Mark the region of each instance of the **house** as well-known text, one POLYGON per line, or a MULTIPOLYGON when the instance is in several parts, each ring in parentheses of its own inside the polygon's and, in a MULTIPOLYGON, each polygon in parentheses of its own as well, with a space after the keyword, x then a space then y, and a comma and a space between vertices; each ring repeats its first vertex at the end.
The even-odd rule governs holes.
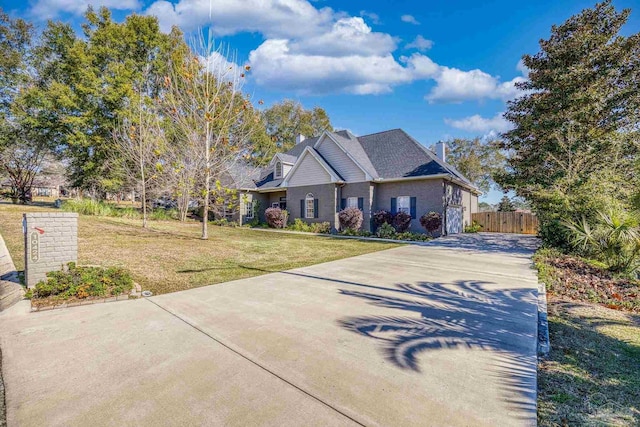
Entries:
POLYGON ((404 211, 412 215, 410 231, 425 232, 419 222, 420 216, 431 211, 440 212, 443 217, 443 234, 454 234, 462 232, 464 225, 471 223, 471 214, 478 211, 478 189, 445 160, 445 146, 440 142, 437 147, 438 155, 425 147, 401 129, 396 129, 358 137, 347 131, 325 132, 318 137, 305 139, 301 134, 289 152, 276 154, 268 166, 253 184, 242 188, 244 194, 240 212, 243 222, 251 221, 255 214, 264 215, 265 208, 278 206, 289 211, 289 222, 299 218, 307 222, 329 222, 334 231, 339 227, 338 212, 346 207, 358 207, 364 214, 363 228, 372 231, 371 216, 376 210, 404 211))

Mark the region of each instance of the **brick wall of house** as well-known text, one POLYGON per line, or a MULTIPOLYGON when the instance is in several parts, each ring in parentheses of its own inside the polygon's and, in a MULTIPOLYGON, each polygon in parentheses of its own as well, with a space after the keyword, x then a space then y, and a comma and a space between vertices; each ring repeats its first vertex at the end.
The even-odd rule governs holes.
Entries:
POLYGON ((350 183, 338 188, 338 209, 340 209, 340 199, 346 199, 350 197, 363 197, 363 217, 364 217, 362 229, 370 231, 371 215, 373 208, 373 184, 369 182, 362 182, 358 183, 350 183))
POLYGON ((379 210, 391 210, 391 198, 395 198, 402 196, 416 197, 416 219, 412 219, 410 231, 417 232, 425 232, 424 228, 420 224, 419 219, 423 214, 433 211, 443 214, 444 206, 444 181, 441 179, 428 179, 411 181, 378 183, 376 186, 374 205, 374 211, 379 210))
POLYGON ((297 217, 308 223, 321 222, 329 222, 334 231, 337 223, 337 211, 336 209, 337 187, 334 183, 330 184, 312 185, 308 186, 290 187, 287 188, 287 206, 289 213, 289 222, 293 222, 297 217), (300 200, 304 200, 308 193, 313 194, 314 198, 318 200, 318 218, 305 218, 301 217, 300 206, 300 200))
POLYGON ((25 234, 25 282, 28 288, 32 288, 40 281, 46 278, 46 272, 61 270, 62 266, 70 262, 77 262, 78 247, 77 240, 78 234, 77 230, 78 214, 70 213, 46 212, 48 213, 28 213, 23 215, 23 222, 25 234))

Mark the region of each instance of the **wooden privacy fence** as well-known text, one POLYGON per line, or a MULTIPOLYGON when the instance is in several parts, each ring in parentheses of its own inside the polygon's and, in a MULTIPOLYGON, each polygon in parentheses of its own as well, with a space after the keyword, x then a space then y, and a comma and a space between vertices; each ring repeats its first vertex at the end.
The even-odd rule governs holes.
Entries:
POLYGON ((537 216, 531 213, 509 212, 480 212, 472 214, 472 220, 477 222, 483 227, 481 231, 486 232, 514 233, 529 234, 537 234, 539 222, 537 216))

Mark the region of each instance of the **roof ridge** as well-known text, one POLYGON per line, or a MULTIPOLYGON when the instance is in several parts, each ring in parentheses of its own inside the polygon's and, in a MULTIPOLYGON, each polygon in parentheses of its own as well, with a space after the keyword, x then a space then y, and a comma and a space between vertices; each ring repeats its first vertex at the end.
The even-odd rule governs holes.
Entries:
POLYGON ((373 133, 359 136, 356 136, 356 138, 366 137, 389 132, 396 131, 401 130, 399 131, 405 132, 400 128, 393 128, 395 129, 391 129, 383 131, 373 133))

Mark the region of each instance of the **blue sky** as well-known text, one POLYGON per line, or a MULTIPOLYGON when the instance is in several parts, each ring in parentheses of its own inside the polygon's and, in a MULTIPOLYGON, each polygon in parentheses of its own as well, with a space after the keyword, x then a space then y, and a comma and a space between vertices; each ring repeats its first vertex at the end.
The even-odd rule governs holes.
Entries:
MULTIPOLYGON (((501 116, 506 102, 518 95, 513 83, 526 79, 526 70, 518 66, 522 54, 538 52, 538 39, 549 37, 552 24, 559 24, 580 10, 595 5, 592 1, 565 0, 511 1, 502 0, 476 1, 359 0, 343 1, 317 0, 117 0, 0 0, 2 7, 12 15, 24 17, 42 25, 49 19, 59 19, 77 25, 88 4, 111 7, 116 20, 122 20, 129 12, 156 14, 165 30, 177 24, 187 33, 204 26, 211 26, 219 41, 227 43, 237 52, 237 62, 252 65, 252 70, 245 89, 265 102, 265 107, 285 98, 298 99, 307 109, 316 105, 326 108, 335 127, 349 129, 358 136, 394 128, 402 128, 427 146, 452 137, 488 136, 507 130, 509 125, 501 116)), ((614 0, 617 9, 632 8, 631 17, 623 32, 629 34, 640 31, 640 0, 614 0)), ((493 191, 483 198, 492 203, 501 197, 501 192, 493 191)))

